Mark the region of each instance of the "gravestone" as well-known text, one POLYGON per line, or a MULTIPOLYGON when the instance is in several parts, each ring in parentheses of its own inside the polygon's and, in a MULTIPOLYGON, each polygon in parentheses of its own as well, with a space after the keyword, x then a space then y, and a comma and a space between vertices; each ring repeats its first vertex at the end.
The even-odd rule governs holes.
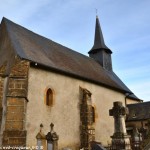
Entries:
POLYGON ((109 115, 114 117, 114 133, 112 137, 111 135, 112 141, 112 149, 114 150, 118 150, 119 147, 119 150, 131 150, 130 141, 130 136, 128 135, 127 134, 125 123, 125 119, 126 115, 130 112, 128 112, 128 108, 124 107, 122 104, 122 102, 118 102, 118 101, 113 103, 113 108, 109 110, 109 115))
POLYGON ((47 145, 47 149, 50 150, 58 150, 58 140, 59 138, 56 132, 54 132, 54 125, 52 122, 50 125, 51 131, 47 133, 49 134, 46 135, 47 145))
POLYGON ((46 149, 46 137, 42 130, 43 128, 43 124, 40 124, 40 132, 38 132, 37 136, 36 134, 37 144, 37 150, 46 149))

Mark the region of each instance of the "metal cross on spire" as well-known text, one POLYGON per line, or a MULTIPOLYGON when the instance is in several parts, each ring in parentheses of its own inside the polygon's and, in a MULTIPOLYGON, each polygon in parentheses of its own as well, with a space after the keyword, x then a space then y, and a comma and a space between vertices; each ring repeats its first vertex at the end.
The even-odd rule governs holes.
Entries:
POLYGON ((96 17, 98 14, 98 10, 99 9, 95 8, 96 13, 96 17))

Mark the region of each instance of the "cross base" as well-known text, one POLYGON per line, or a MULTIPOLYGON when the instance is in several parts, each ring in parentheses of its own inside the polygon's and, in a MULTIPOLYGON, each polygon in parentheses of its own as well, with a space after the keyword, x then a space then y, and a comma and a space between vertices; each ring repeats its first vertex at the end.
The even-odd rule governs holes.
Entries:
POLYGON ((112 150, 131 150, 130 140, 130 136, 126 134, 117 133, 115 134, 112 136, 111 135, 112 141, 112 150))

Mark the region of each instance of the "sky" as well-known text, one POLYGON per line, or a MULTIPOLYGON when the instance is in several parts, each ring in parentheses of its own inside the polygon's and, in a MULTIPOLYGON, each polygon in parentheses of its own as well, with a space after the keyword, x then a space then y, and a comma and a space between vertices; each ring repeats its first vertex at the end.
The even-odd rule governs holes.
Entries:
POLYGON ((97 14, 99 18, 105 42, 105 43, 113 52, 112 56, 113 68, 114 71, 122 80, 133 92, 136 96, 145 101, 150 101, 150 8, 150 0, 24 0, 6 0, 4 1, 0 0, 0 20, 4 17, 11 20, 16 23, 32 31, 70 48, 83 54, 88 56, 88 51, 92 48, 94 41, 95 24, 96 16, 96 8, 97 10, 97 14))

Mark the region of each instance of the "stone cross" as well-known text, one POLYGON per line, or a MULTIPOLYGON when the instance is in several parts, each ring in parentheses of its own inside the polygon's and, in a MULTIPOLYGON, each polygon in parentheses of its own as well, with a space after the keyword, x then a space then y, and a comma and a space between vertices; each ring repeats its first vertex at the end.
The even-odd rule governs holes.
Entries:
POLYGON ((123 108, 122 102, 117 102, 119 101, 115 102, 114 101, 114 105, 113 108, 109 110, 109 115, 114 117, 114 121, 115 133, 121 133, 126 134, 125 120, 125 116, 129 113, 128 108, 124 107, 123 108))
POLYGON ((113 103, 113 108, 109 110, 109 115, 114 117, 114 133, 112 137, 111 135, 112 140, 112 144, 113 150, 131 150, 130 141, 130 136, 127 135, 125 123, 125 118, 126 116, 129 112, 127 108, 122 105, 122 102, 118 102, 118 101, 113 103))

